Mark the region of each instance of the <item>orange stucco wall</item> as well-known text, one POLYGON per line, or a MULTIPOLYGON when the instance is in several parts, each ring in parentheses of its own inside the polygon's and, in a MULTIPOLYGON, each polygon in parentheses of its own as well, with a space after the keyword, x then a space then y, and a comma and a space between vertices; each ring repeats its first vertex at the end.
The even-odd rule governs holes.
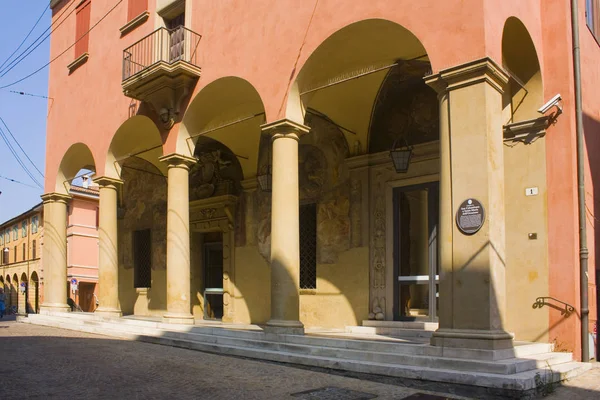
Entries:
MULTIPOLYGON (((416 2, 377 0, 350 3, 342 0, 328 0, 300 2, 291 0, 251 1, 221 1, 195 0, 193 4, 189 28, 203 36, 200 46, 202 75, 190 98, 194 98, 203 88, 220 77, 237 76, 249 81, 261 96, 269 122, 284 116, 284 103, 291 84, 312 52, 331 34, 354 22, 376 18, 390 20, 408 29, 421 41, 428 53, 434 72, 462 63, 487 56, 501 64, 502 32, 506 18, 513 16, 521 20, 527 28, 536 48, 541 67, 545 100, 560 92, 564 101, 564 113, 546 134, 548 203, 548 251, 550 282, 547 294, 579 307, 578 239, 575 125, 569 3, 561 0, 527 1, 464 0, 456 1, 423 0, 416 2)), ((121 93, 121 62, 123 49, 154 30, 156 24, 155 1, 149 0, 149 21, 122 37, 118 29, 127 22, 127 3, 123 3, 91 33, 89 43, 90 59, 70 75, 66 67, 75 58, 74 49, 50 65, 49 96, 54 99, 48 120, 45 185, 47 193, 55 190, 57 173, 63 156, 72 144, 80 142, 88 146, 94 158, 97 175, 104 175, 106 155, 114 134, 128 117, 131 100, 121 93)), ((583 14, 585 2, 580 1, 580 31, 583 71, 583 87, 587 156, 586 191, 588 195, 588 240, 590 251, 590 284, 594 283, 596 236, 594 215, 599 206, 595 190, 600 166, 594 151, 600 126, 600 93, 597 88, 599 82, 600 49, 586 26, 583 14)), ((565 319, 550 311, 550 339, 559 337, 564 347, 578 352, 580 344, 578 318, 565 319)), ((52 34, 50 58, 54 58, 75 40, 75 14, 52 34)), ((93 0, 90 24, 94 25, 114 4, 93 0)), ((177 123, 164 137, 163 155, 174 151, 178 132, 177 123)), ((53 12, 54 19, 75 0, 64 0, 53 12)), ((595 318, 595 297, 590 296, 591 318, 595 318)))

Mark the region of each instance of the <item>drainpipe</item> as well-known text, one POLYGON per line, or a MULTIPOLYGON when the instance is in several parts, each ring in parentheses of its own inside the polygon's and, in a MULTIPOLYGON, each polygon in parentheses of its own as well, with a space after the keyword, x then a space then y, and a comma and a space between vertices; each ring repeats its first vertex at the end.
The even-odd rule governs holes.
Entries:
POLYGON ((581 77, 580 62, 579 36, 578 19, 578 4, 577 0, 571 0, 572 43, 573 45, 573 64, 575 93, 577 156, 578 205, 579 207, 579 240, 580 272, 581 334, 582 362, 589 362, 589 349, 588 326, 589 313, 588 302, 588 256, 586 222, 584 168, 584 145, 582 111, 581 77))

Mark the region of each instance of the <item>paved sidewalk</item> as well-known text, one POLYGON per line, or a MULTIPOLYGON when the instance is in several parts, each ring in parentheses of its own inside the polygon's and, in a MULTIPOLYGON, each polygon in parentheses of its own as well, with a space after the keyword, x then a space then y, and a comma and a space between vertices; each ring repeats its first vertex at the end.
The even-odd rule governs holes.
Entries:
POLYGON ((160 398, 181 399, 367 399, 402 399, 422 390, 287 366, 278 364, 211 354, 139 342, 122 340, 85 333, 0 320, 0 399, 156 399, 160 398), (354 396, 336 397, 332 392, 296 394, 326 387, 334 387, 354 396))
POLYGON ((576 378, 564 383, 552 393, 546 397, 546 399, 553 400, 584 400, 600 399, 600 364, 594 362, 593 369, 582 375, 576 378))

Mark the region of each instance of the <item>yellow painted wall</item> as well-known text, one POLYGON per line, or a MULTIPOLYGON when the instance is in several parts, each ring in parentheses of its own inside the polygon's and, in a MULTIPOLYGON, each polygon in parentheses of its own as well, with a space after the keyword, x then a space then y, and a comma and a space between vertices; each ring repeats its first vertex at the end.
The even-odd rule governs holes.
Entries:
POLYGON ((317 290, 302 290, 300 298, 300 318, 305 327, 344 328, 345 326, 358 325, 368 317, 369 295, 369 247, 352 248, 340 254, 336 264, 317 264, 317 290))
POLYGON ((239 323, 250 323, 259 324, 266 323, 270 317, 270 298, 271 294, 270 281, 270 267, 266 260, 261 256, 256 246, 236 247, 235 258, 235 279, 234 283, 236 287, 235 293, 234 306, 235 313, 234 322, 239 323))

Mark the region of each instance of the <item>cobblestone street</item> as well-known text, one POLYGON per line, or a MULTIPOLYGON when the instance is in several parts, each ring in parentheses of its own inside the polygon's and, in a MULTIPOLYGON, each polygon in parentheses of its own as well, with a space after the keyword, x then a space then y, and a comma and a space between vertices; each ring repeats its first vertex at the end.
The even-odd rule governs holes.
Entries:
POLYGON ((128 341, 78 332, 19 323, 0 319, 0 399, 153 399, 164 398, 187 399, 280 399, 325 398, 321 397, 294 397, 290 394, 326 387, 334 387, 358 391, 371 396, 353 398, 402 399, 416 392, 424 391, 275 364, 144 343, 128 341))

